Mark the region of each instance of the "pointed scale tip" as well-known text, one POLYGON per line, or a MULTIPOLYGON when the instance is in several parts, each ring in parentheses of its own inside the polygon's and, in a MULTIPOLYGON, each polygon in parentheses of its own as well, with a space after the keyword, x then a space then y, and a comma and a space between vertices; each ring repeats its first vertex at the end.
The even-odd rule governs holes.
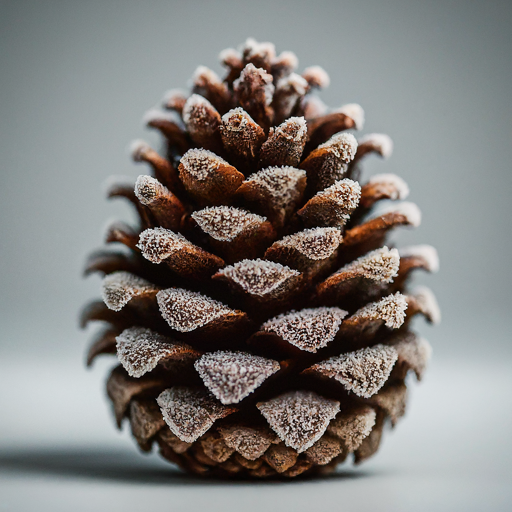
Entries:
POLYGON ((359 140, 359 144, 365 148, 369 150, 377 153, 381 156, 386 159, 392 155, 393 149, 393 141, 389 136, 385 134, 376 133, 373 133, 362 136, 359 140))
POLYGON ((330 83, 330 79, 327 73, 321 66, 315 65, 306 68, 303 73, 302 76, 308 83, 310 87, 313 87, 321 89, 329 87, 330 83))
POLYGON ((158 180, 150 176, 146 175, 139 175, 136 181, 135 186, 135 193, 140 202, 145 205, 151 205, 159 196, 164 195, 169 192, 158 180))
POLYGON ((135 275, 125 271, 118 271, 104 277, 102 284, 102 297, 107 307, 114 311, 120 311, 132 298, 149 294, 155 294, 159 290, 149 282, 135 275))
POLYGON ((424 260, 426 265, 426 270, 432 273, 437 273, 439 270, 439 258, 437 250, 433 246, 426 244, 421 244, 423 245, 418 245, 401 248, 399 252, 401 257, 416 257, 420 258, 424 260))
POLYGON ((280 369, 279 363, 273 360, 243 352, 218 351, 204 355, 195 362, 195 367, 206 386, 222 404, 231 404, 238 403, 250 394, 268 378, 280 369))
POLYGON ((357 130, 362 130, 364 126, 365 116, 363 108, 359 104, 353 103, 344 105, 337 110, 337 112, 343 113, 354 121, 354 128, 357 130))

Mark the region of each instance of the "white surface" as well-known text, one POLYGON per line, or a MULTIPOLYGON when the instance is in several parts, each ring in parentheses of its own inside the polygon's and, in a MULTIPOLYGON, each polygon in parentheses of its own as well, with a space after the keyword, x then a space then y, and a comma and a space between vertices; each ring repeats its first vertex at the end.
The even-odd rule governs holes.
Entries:
POLYGON ((5 360, 0 363, 0 511, 50 511, 54 512, 158 510, 183 511, 275 510, 432 512, 443 511, 509 511, 512 497, 511 444, 512 409, 509 404, 512 391, 512 369, 507 362, 434 361, 422 384, 413 383, 410 407, 407 415, 392 433, 387 431, 379 454, 360 467, 342 466, 340 475, 327 479, 283 482, 235 482, 203 481, 183 475, 157 457, 140 455, 126 432, 119 434, 115 429, 102 391, 103 379, 108 363, 103 360, 93 372, 85 372, 80 361, 36 362, 5 360))

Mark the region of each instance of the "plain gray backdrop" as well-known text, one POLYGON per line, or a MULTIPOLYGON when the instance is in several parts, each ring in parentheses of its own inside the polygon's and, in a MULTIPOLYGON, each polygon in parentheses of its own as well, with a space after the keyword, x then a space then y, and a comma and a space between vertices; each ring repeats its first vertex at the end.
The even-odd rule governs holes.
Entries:
POLYGON ((186 86, 197 65, 204 64, 220 72, 216 57, 223 48, 240 44, 248 36, 275 42, 278 51, 292 49, 299 57, 300 69, 316 63, 330 73, 331 85, 321 96, 331 106, 358 101, 366 111, 365 132, 386 132, 395 140, 395 151, 390 161, 368 161, 367 172, 394 172, 404 177, 411 189, 410 197, 423 211, 423 225, 414 232, 400 232, 399 243, 431 243, 440 250, 441 273, 417 279, 434 289, 444 312, 442 326, 435 330, 422 328, 439 355, 464 351, 484 356, 490 351, 511 353, 508 329, 511 302, 510 235, 512 176, 512 102, 509 94, 512 75, 512 3, 504 1, 413 2, 405 1, 316 2, 75 1, 0 1, 0 156, 2 177, 1 196, 1 354, 64 353, 79 355, 87 338, 76 327, 77 310, 85 300, 98 295, 99 279, 81 279, 81 269, 87 251, 102 244, 102 230, 108 218, 129 218, 130 208, 105 201, 101 185, 110 174, 139 175, 145 169, 130 162, 126 149, 131 140, 142 137, 156 143, 156 135, 144 129, 140 120, 145 110, 158 103, 166 89, 186 86))
MULTIPOLYGON (((418 321, 418 328, 431 341, 441 377, 431 389, 439 391, 441 382, 457 388, 456 376, 466 375, 469 382, 481 377, 478 366, 482 360, 492 369, 504 366, 509 372, 512 350, 510 323, 512 300, 511 244, 512 140, 512 2, 508 1, 286 1, 182 1, 178 0, 114 1, 0 1, 0 231, 0 357, 6 367, 31 363, 41 367, 49 360, 54 371, 45 397, 79 379, 88 335, 77 329, 77 314, 84 301, 99 296, 100 278, 82 279, 81 272, 87 252, 102 245, 102 229, 109 218, 131 219, 129 206, 105 200, 101 186, 110 174, 142 175, 146 169, 131 162, 126 149, 132 139, 142 138, 157 145, 158 137, 144 128, 140 119, 146 110, 158 104, 166 89, 185 86, 200 63, 222 72, 216 57, 222 48, 238 45, 250 36, 275 42, 278 51, 292 50, 299 56, 300 70, 317 63, 328 71, 332 85, 321 94, 325 102, 334 107, 357 101, 366 110, 365 132, 386 132, 394 139, 395 152, 387 162, 373 157, 366 164, 366 177, 379 171, 400 174, 412 188, 410 197, 423 211, 423 224, 415 231, 402 230, 395 238, 399 244, 428 243, 438 247, 442 270, 434 276, 417 275, 417 281, 434 289, 444 314, 442 324, 434 329, 418 321)), ((83 386, 82 397, 92 412, 100 397, 100 371, 83 386)), ((467 396, 466 424, 478 413, 467 396)), ((437 400, 427 382, 423 391, 433 405, 437 400)), ((9 425, 7 440, 16 438, 16 424, 9 425)), ((30 399, 28 379, 23 397, 30 399)), ((34 386, 44 386, 44 378, 34 386)))

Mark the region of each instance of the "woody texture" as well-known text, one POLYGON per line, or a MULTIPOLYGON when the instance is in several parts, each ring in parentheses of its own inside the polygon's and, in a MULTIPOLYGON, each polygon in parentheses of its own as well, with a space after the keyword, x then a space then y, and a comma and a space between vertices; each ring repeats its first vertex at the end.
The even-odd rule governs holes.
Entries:
POLYGON ((141 174, 134 182, 120 181, 111 184, 107 196, 127 199, 137 211, 138 225, 113 222, 106 231, 107 248, 95 252, 87 259, 86 274, 103 274, 102 299, 89 304, 82 310, 81 325, 97 322, 103 326, 91 343, 87 359, 89 366, 99 355, 112 354, 118 361, 106 384, 118 428, 127 423, 142 452, 157 450, 165 459, 194 474, 264 478, 329 473, 348 458, 359 464, 377 452, 384 428, 395 426, 406 410, 409 375, 421 379, 431 353, 430 344, 411 330, 411 321, 417 314, 436 324, 440 315, 433 293, 425 287, 409 290, 408 284, 415 270, 437 271, 437 252, 430 246, 395 247, 386 239, 396 229, 419 226, 421 215, 416 204, 404 201, 409 192, 406 182, 394 174, 362 175, 362 163, 370 155, 390 157, 393 142, 384 134, 353 135, 364 127, 364 111, 356 103, 329 110, 318 97, 318 90, 329 85, 328 73, 316 65, 297 74, 298 58, 290 51, 277 55, 273 44, 247 40, 238 50, 226 49, 219 55, 226 70, 224 79, 202 65, 195 71, 191 93, 172 90, 166 95, 161 109, 148 112, 144 121, 164 137, 160 151, 139 140, 131 145, 133 159, 141 164, 141 174))

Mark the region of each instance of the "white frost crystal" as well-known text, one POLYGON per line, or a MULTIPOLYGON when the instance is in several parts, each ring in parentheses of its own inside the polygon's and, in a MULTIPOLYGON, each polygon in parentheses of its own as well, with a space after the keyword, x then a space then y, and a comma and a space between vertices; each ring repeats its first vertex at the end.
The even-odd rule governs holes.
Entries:
POLYGON ((232 241, 239 235, 244 232, 248 232, 252 229, 256 228, 266 221, 266 218, 249 212, 239 208, 224 206, 219 206, 215 207, 207 207, 202 210, 194 212, 191 216, 198 224, 202 230, 216 240, 221 241, 232 241))
POLYGON ((157 227, 152 229, 147 229, 140 234, 139 241, 137 247, 141 250, 143 257, 154 263, 158 264, 187 247, 195 247, 182 235, 161 227, 157 227))
POLYGON ((344 114, 351 118, 354 122, 355 128, 357 130, 361 130, 364 126, 365 116, 363 108, 359 104, 353 103, 344 105, 335 111, 344 114))
POLYGON ((306 171, 287 166, 281 167, 269 167, 251 175, 247 178, 246 182, 253 182, 266 191, 271 196, 274 203, 282 208, 286 207, 297 199, 298 195, 297 190, 297 186, 300 180, 306 177, 306 171))
POLYGON ((397 351, 392 347, 379 344, 377 345, 331 358, 315 365, 311 368, 322 374, 333 378, 343 384, 346 389, 354 392, 357 396, 368 398, 378 392, 386 382, 398 357, 397 351))
POLYGON ((244 291, 252 295, 263 296, 268 295, 275 291, 288 280, 293 277, 300 276, 299 272, 281 264, 259 259, 254 260, 242 260, 231 266, 227 266, 218 272, 225 276, 241 287, 244 291))
POLYGON ((358 448, 362 442, 370 433, 376 422, 376 411, 372 407, 362 406, 355 409, 346 411, 341 411, 331 423, 328 428, 328 432, 343 440, 348 450, 352 452, 358 448))
POLYGON ((183 349, 188 347, 182 343, 176 342, 147 328, 139 327, 131 327, 123 331, 120 335, 116 337, 118 358, 130 376, 138 378, 154 369, 162 359, 166 359, 180 353, 183 349))
POLYGON ((216 173, 221 166, 229 166, 228 162, 209 150, 203 149, 190 149, 181 158, 180 163, 188 174, 197 181, 204 181, 216 173))
POLYGON ((370 145, 384 158, 389 158, 393 151, 393 141, 387 134, 374 133, 363 135, 359 140, 359 144, 366 144, 370 145))
POLYGON ((311 391, 296 391, 283 394, 268 401, 258 403, 257 407, 268 422, 271 427, 285 444, 300 453, 306 450, 322 437, 330 422, 340 410, 340 405, 338 401, 325 398, 311 391))
POLYGON ((201 293, 179 288, 170 288, 158 292, 157 299, 160 310, 163 317, 172 328, 181 332, 189 332, 203 326, 220 317, 234 313, 234 311, 221 303, 202 294, 201 293))
POLYGON ((402 257, 417 257, 422 259, 425 261, 426 269, 430 272, 434 273, 438 272, 439 268, 439 259, 437 251, 434 247, 430 245, 425 244, 423 245, 418 245, 401 248, 399 251, 402 257))
POLYGON ((172 388, 164 390, 157 398, 157 402, 161 409, 164 420, 170 428, 171 432, 184 442, 193 443, 206 432, 207 432, 217 419, 224 417, 228 414, 233 411, 220 404, 218 401, 203 390, 199 389, 176 386, 172 388))
POLYGON ((323 149, 328 150, 334 154, 339 160, 346 164, 352 161, 355 157, 358 145, 357 141, 352 134, 342 132, 334 135, 326 142, 318 146, 318 149, 323 149))
POLYGON ((398 272, 400 260, 398 250, 396 249, 389 249, 385 246, 369 253, 353 261, 342 268, 335 274, 352 273, 365 278, 386 283, 391 282, 398 272))
POLYGON ((280 369, 279 362, 243 352, 235 352, 219 351, 206 354, 196 361, 195 367, 206 386, 223 404, 230 404, 237 403, 254 391, 258 387, 270 376, 280 369))
POLYGON ((315 260, 321 260, 327 258, 332 255, 342 242, 342 236, 340 232, 337 228, 329 227, 318 227, 316 228, 308 229, 285 237, 274 244, 274 247, 289 247, 298 251, 310 259, 315 260))
POLYGON ((407 300, 399 291, 376 302, 371 303, 358 310, 351 318, 355 318, 373 320, 382 320, 388 328, 398 329, 402 325, 405 319, 405 312, 407 308, 407 300))
POLYGON ((159 290, 149 282, 131 273, 123 271, 118 271, 108 275, 103 279, 102 290, 103 299, 108 308, 115 311, 120 311, 132 298, 150 291, 155 291, 159 290))
POLYGON ((342 179, 344 180, 339 180, 329 187, 317 193, 316 196, 330 200, 344 210, 353 210, 358 206, 361 193, 361 188, 358 182, 348 179, 342 179))
POLYGON ((405 217, 407 224, 417 228, 421 223, 421 212, 419 208, 415 203, 404 201, 404 202, 379 205, 375 210, 371 212, 369 219, 377 218, 386 214, 391 213, 401 214, 405 217))
POLYGON ((262 330, 273 333, 279 336, 284 340, 302 350, 309 352, 316 353, 318 349, 325 347, 333 340, 337 333, 344 317, 348 314, 346 311, 336 307, 329 308, 325 307, 309 308, 298 311, 282 314, 264 323, 261 327, 262 330))
POLYGON ((380 183, 385 184, 390 186, 394 189, 393 193, 390 198, 391 200, 395 200, 399 199, 402 200, 407 198, 409 194, 409 188, 406 182, 400 177, 394 174, 390 173, 386 173, 382 174, 377 174, 373 176, 369 180, 370 184, 380 183))

